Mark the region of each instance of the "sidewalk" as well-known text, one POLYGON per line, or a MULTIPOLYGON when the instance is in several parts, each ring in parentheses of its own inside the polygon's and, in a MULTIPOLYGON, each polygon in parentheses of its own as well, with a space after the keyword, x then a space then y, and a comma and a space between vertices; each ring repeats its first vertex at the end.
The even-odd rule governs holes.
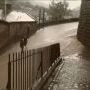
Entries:
POLYGON ((89 56, 90 52, 90 49, 86 49, 75 37, 72 37, 72 39, 70 43, 69 42, 68 46, 65 47, 66 46, 62 46, 66 48, 63 48, 65 49, 61 50, 62 55, 64 59, 63 65, 61 68, 61 65, 58 66, 53 74, 48 81, 48 84, 44 86, 46 87, 43 88, 43 90, 90 90, 90 54, 89 56))

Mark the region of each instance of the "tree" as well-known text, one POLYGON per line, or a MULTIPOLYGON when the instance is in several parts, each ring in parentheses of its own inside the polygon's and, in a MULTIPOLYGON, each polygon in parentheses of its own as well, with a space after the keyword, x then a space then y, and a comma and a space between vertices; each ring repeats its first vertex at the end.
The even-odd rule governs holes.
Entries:
POLYGON ((62 3, 64 2, 59 2, 57 3, 51 2, 51 5, 49 5, 49 14, 51 18, 51 19, 57 21, 55 20, 59 20, 63 19, 67 12, 68 3, 66 2, 62 3))
POLYGON ((0 0, 0 9, 2 10, 2 14, 1 15, 2 19, 4 19, 5 12, 4 14, 5 10, 5 0, 0 0))
POLYGON ((0 0, 0 9, 4 9, 4 0, 0 0))

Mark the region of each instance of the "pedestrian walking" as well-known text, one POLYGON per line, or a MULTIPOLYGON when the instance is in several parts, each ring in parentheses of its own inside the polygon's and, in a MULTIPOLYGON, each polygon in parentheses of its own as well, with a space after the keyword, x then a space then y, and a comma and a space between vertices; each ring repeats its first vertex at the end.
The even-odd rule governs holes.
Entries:
POLYGON ((24 46, 25 48, 27 44, 27 37, 23 37, 25 38, 22 38, 20 42, 21 52, 25 51, 24 50, 24 46))
POLYGON ((27 37, 24 37, 24 46, 28 45, 27 44, 27 37))
POLYGON ((22 53, 24 50, 24 39, 21 39, 20 43, 21 51, 22 53))

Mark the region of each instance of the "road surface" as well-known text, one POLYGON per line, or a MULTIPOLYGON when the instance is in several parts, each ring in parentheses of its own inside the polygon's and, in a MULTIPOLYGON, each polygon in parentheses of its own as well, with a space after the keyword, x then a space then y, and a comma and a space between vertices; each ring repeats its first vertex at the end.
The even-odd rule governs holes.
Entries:
MULTIPOLYGON (((75 23, 70 23, 60 24, 52 26, 50 26, 43 28, 39 30, 32 36, 28 39, 28 43, 26 49, 30 49, 42 47, 44 46, 58 42, 60 43, 62 55, 63 56, 67 55, 73 52, 68 52, 69 50, 67 48, 73 40, 71 39, 74 38, 75 38, 77 32, 78 22, 73 22, 75 23), (62 52, 64 51, 65 53, 62 52)), ((7 48, 5 52, 3 52, 0 56, 0 88, 4 88, 5 87, 7 83, 6 84, 7 80, 7 75, 8 77, 7 72, 7 66, 8 58, 8 54, 11 53, 18 51, 20 51, 20 47, 19 42, 17 43, 12 45, 7 48)), ((78 42, 76 46, 80 43, 78 42)), ((73 49, 72 47, 71 49, 73 49)))

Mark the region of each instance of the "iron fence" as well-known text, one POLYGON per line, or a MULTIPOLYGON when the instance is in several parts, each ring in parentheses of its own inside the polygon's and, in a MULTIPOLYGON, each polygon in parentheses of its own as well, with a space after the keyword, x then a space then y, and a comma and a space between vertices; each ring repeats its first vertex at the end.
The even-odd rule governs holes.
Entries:
POLYGON ((29 50, 21 52, 17 52, 12 54, 9 54, 8 70, 8 79, 7 90, 31 90, 33 89, 33 85, 36 83, 38 83, 38 81, 45 73, 50 67, 55 60, 56 59, 60 56, 60 48, 59 44, 54 44, 56 45, 52 45, 47 47, 34 50, 29 50))

